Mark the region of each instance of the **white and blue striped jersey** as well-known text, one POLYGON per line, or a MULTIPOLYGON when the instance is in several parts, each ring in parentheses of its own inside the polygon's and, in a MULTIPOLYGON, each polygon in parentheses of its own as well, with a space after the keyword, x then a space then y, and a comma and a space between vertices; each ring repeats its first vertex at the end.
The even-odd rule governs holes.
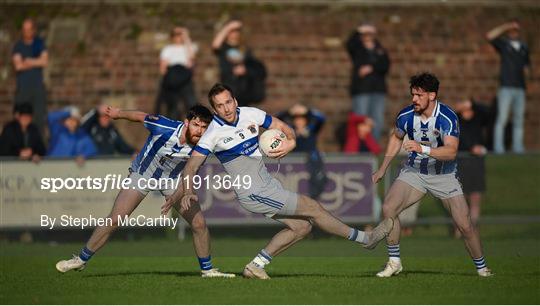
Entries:
POLYGON ((193 149, 187 144, 182 145, 179 143, 182 130, 185 127, 182 121, 175 121, 159 115, 147 115, 144 121, 144 125, 150 132, 150 133, 143 148, 132 163, 130 170, 148 178, 177 178, 180 173, 183 169, 193 149))
MULTIPOLYGON (((412 105, 405 108, 399 112, 396 121, 396 132, 399 137, 403 137, 407 135, 409 139, 414 140, 423 145, 433 148, 439 147, 444 145, 444 136, 453 136, 459 138, 459 121, 457 116, 451 108, 437 101, 433 114, 424 122, 420 115, 415 112, 412 105)), ((449 161, 441 161, 422 153, 410 152, 406 166, 423 174, 447 174, 456 172, 457 160, 449 161)))
POLYGON ((237 107, 237 119, 235 123, 229 123, 217 115, 215 115, 207 130, 193 149, 202 154, 207 155, 212 153, 224 164, 236 159, 241 156, 254 157, 262 158, 262 154, 259 150, 258 136, 259 138, 259 127, 269 128, 273 118, 260 109, 251 107, 237 107))

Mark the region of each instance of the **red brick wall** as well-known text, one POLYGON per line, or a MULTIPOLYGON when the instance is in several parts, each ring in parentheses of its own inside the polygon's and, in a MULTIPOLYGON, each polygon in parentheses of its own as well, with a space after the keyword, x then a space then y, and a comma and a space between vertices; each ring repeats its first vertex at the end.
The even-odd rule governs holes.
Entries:
MULTIPOLYGON (((489 102, 496 93, 498 82, 498 56, 484 38, 484 33, 492 27, 513 17, 521 18, 524 38, 530 45, 533 73, 528 85, 525 141, 529 148, 540 149, 540 74, 536 68, 540 67, 540 8, 535 6, 462 6, 429 5, 417 6, 320 6, 209 4, 83 5, 0 5, 0 123, 5 123, 11 116, 12 100, 14 89, 14 73, 10 63, 11 48, 18 37, 18 25, 25 16, 34 16, 45 36, 51 35, 52 21, 75 17, 87 26, 81 43, 55 43, 48 45, 51 63, 47 71, 50 110, 71 102, 87 110, 101 101, 152 112, 158 83, 158 48, 154 34, 161 33, 166 35, 173 24, 179 22, 189 27, 193 38, 200 46, 195 78, 199 100, 206 101, 206 92, 217 79, 216 60, 209 49, 216 23, 231 16, 242 19, 247 29, 247 40, 257 56, 266 62, 269 72, 267 101, 260 106, 270 112, 282 110, 297 102, 304 102, 321 110, 330 118, 321 138, 321 147, 329 152, 337 149, 333 130, 345 117, 351 106, 348 90, 350 63, 342 44, 352 30, 362 21, 368 21, 378 25, 380 42, 388 49, 392 64, 388 78, 389 88, 386 117, 389 124, 398 110, 409 102, 408 79, 411 74, 428 70, 437 74, 441 80, 440 99, 449 104, 463 98, 473 96, 489 102)), ((141 128, 123 122, 120 127, 130 142, 140 146, 146 136, 141 128)))

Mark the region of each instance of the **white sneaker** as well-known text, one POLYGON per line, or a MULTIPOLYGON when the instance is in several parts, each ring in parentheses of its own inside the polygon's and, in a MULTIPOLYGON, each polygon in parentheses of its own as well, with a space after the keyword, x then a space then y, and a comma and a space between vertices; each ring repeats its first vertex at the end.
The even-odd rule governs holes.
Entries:
POLYGON ((486 267, 483 268, 478 270, 477 271, 479 276, 482 277, 490 277, 495 275, 496 274, 492 273, 490 269, 486 267))
POLYGON ((72 259, 59 261, 56 265, 56 269, 60 272, 64 273, 68 271, 73 270, 82 271, 86 266, 86 262, 82 260, 79 256, 75 255, 74 254, 72 259))
POLYGON ((380 223, 370 232, 367 233, 368 237, 368 243, 364 245, 364 248, 369 249, 373 249, 377 246, 379 242, 387 236, 393 228, 394 224, 394 222, 393 218, 386 218, 380 223))
POLYGON ((376 274, 377 277, 390 277, 396 275, 398 275, 403 269, 403 268, 400 261, 389 260, 386 265, 384 269, 376 274))
POLYGON ((219 271, 219 269, 215 268, 208 270, 202 270, 201 272, 201 276, 204 278, 233 278, 237 275, 230 273, 224 273, 219 271))
POLYGON ((253 263, 251 262, 246 265, 244 270, 243 273, 244 277, 248 278, 269 279, 271 278, 269 277, 264 269, 257 266, 253 263))

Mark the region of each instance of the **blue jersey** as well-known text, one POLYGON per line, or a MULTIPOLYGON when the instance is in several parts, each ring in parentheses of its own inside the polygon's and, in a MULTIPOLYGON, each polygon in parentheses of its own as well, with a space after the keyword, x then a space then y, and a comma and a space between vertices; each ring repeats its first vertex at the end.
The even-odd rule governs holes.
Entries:
MULTIPOLYGON (((433 114, 425 122, 421 118, 420 114, 415 113, 412 105, 405 108, 399 112, 396 121, 396 134, 400 137, 407 135, 409 139, 414 140, 424 145, 432 148, 436 148, 444 145, 444 136, 451 136, 459 138, 459 128, 458 117, 451 108, 437 101, 433 114)), ((410 152, 406 166, 423 174, 446 174, 455 172, 457 164, 456 160, 448 161, 441 161, 422 153, 410 152)))
POLYGON ((132 163, 131 167, 131 171, 136 172, 145 177, 158 178, 177 178, 184 167, 188 158, 190 157, 192 149, 188 144, 181 145, 179 141, 182 130, 185 126, 182 122, 169 119, 162 116, 146 115, 144 122, 144 126, 151 132, 143 148, 132 163))

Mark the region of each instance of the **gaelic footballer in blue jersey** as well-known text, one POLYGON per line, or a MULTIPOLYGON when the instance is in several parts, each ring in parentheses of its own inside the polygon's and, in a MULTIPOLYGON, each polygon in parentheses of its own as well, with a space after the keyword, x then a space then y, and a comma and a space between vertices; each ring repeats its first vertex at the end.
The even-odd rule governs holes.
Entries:
MULTIPOLYGON (((316 201, 306 196, 297 194, 283 188, 280 182, 269 174, 267 170, 258 147, 259 128, 278 129, 284 132, 288 138, 277 148, 269 152, 270 157, 281 158, 294 149, 296 144, 294 132, 287 124, 257 108, 249 107, 238 107, 238 103, 229 87, 217 83, 209 92, 208 98, 215 112, 214 118, 193 152, 184 169, 183 176, 189 180, 195 175, 209 153, 213 153, 220 161, 228 174, 232 177, 250 175, 252 183, 250 189, 236 188, 234 190, 242 207, 250 212, 262 214, 284 224, 286 228, 274 236, 271 240, 244 269, 244 276, 251 278, 269 279, 264 269, 265 265, 269 264, 272 258, 284 251, 309 233, 313 223, 329 233, 358 242, 368 248, 374 248, 377 243, 385 237, 392 227, 393 219, 388 219, 371 232, 365 233, 346 225, 334 217, 316 201)), ((166 201, 175 203, 180 198, 182 208, 187 210, 197 198, 193 190, 192 184, 186 184, 183 178, 183 187, 166 201)))
MULTIPOLYGON (((139 183, 144 180, 168 178, 177 179, 192 151, 192 147, 197 144, 212 119, 212 113, 204 106, 196 105, 189 110, 186 121, 178 121, 157 115, 151 115, 138 111, 127 111, 108 106, 105 112, 111 119, 125 119, 131 121, 143 123, 150 133, 144 146, 131 165, 129 177, 132 181, 130 188, 121 190, 118 194, 111 212, 107 218, 112 225, 96 227, 92 235, 78 256, 58 262, 56 266, 57 270, 61 272, 84 269, 88 261, 108 240, 110 236, 117 228, 119 219, 130 215, 137 207, 150 191, 158 191, 164 196, 168 196, 175 192, 174 187, 164 184, 156 189, 143 188, 147 185, 139 183)), ((209 232, 199 205, 195 204, 185 211, 177 208, 182 216, 191 226, 193 233, 195 251, 197 255, 203 277, 234 277, 234 274, 223 273, 212 267, 210 252, 210 241, 209 232)), ((173 202, 161 208, 164 216, 172 206, 173 202)))
POLYGON ((452 109, 437 100, 439 81, 433 74, 423 73, 410 78, 410 90, 412 97, 412 104, 400 111, 396 119, 396 125, 394 131, 389 140, 385 157, 379 169, 372 176, 373 183, 377 183, 385 174, 387 168, 402 146, 408 153, 408 159, 398 177, 392 185, 387 194, 383 204, 383 213, 385 218, 395 218, 395 224, 387 239, 389 260, 384 270, 376 274, 380 277, 388 277, 399 274, 403 268, 401 264, 399 243, 400 233, 400 223, 397 217, 403 210, 420 200, 428 191, 443 202, 444 206, 449 210, 456 225, 462 233, 466 247, 475 265, 480 276, 488 276, 492 275, 485 262, 479 236, 469 217, 469 210, 456 174, 456 157, 459 141, 459 121, 452 109), (406 135, 408 140, 403 141, 406 135))

